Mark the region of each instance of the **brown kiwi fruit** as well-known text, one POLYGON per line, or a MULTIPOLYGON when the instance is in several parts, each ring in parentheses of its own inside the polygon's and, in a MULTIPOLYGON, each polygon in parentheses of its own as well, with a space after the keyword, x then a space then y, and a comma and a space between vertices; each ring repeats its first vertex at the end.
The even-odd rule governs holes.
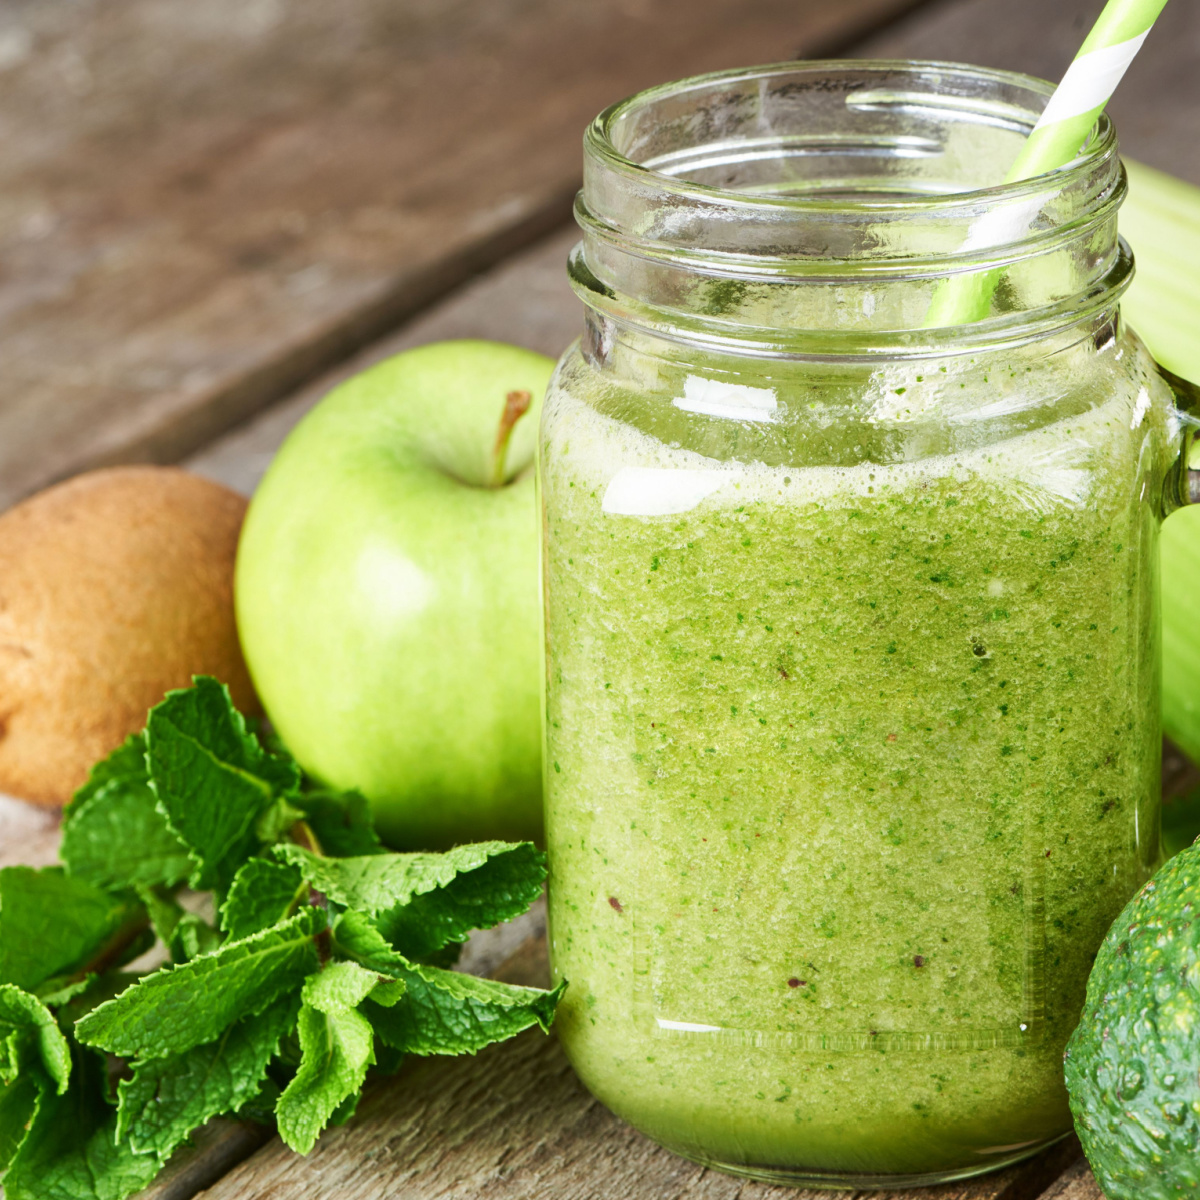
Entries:
POLYGON ((86 779, 90 767, 144 725, 147 712, 168 690, 187 686, 195 673, 212 675, 229 685, 235 704, 244 711, 257 711, 257 703, 237 638, 232 597, 235 552, 247 501, 227 488, 176 468, 126 467, 90 472, 48 489, 0 515, 0 791, 47 806, 61 806, 86 779))

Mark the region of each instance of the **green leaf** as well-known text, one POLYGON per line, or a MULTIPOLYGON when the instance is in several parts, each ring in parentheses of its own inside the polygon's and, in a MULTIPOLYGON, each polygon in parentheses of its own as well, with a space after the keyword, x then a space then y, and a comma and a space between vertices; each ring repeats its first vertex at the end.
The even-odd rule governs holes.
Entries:
POLYGON ((381 981, 379 974, 367 970, 355 962, 344 961, 327 964, 319 973, 312 976, 305 982, 302 994, 304 1003, 321 1012, 331 1015, 351 1010, 359 1005, 381 981))
POLYGON ((384 975, 394 975, 398 970, 407 968, 412 965, 405 957, 393 949, 372 920, 364 913, 351 910, 341 915, 333 929, 333 938, 337 950, 372 970, 384 975))
POLYGON ((7 1083, 13 1082, 29 1064, 31 1056, 35 1057, 61 1094, 67 1089, 71 1066, 71 1059, 68 1044, 49 1009, 36 997, 11 984, 0 985, 0 1079, 7 1083))
POLYGON ((362 1094, 361 1090, 355 1090, 334 1110, 329 1119, 328 1126, 333 1127, 343 1125, 353 1118, 356 1113, 362 1094))
POLYGON ((223 940, 221 934, 208 923, 196 914, 185 912, 178 922, 168 942, 168 946, 173 962, 182 964, 211 953, 219 948, 223 940))
MULTIPOLYGON (((94 1066, 87 1071, 88 1077, 59 1097, 46 1088, 41 1090, 29 1131, 14 1155, 4 1182, 5 1200, 121 1200, 147 1186, 158 1172, 160 1163, 154 1155, 136 1155, 126 1143, 115 1140, 116 1114, 105 1101, 102 1067, 94 1066)), ((83 1064, 76 1062, 77 1073, 83 1064)))
POLYGON ((65 811, 60 855, 70 874, 105 889, 177 883, 189 876, 192 866, 184 846, 168 827, 149 782, 142 735, 136 735, 92 770, 92 775, 65 811))
MULTIPOLYGON (((138 982, 143 976, 132 972, 120 970, 110 970, 98 975, 90 975, 90 985, 55 1008, 56 1017, 61 1029, 73 1035, 75 1024, 85 1015, 106 1001, 119 995, 138 982)), ((71 1042, 73 1052, 78 1048, 71 1042)))
POLYGON ((168 723, 185 736, 205 747, 218 760, 267 782, 273 791, 281 794, 298 788, 301 781, 300 770, 290 755, 272 755, 266 751, 233 704, 227 687, 212 677, 195 676, 192 687, 171 692, 150 712, 147 727, 148 760, 152 777, 157 777, 154 769, 153 726, 168 723))
POLYGON ((137 893, 147 911, 156 937, 169 947, 172 938, 181 920, 187 915, 185 909, 181 906, 173 895, 165 895, 156 888, 150 887, 138 887, 137 893))
POLYGON ((307 1004, 301 1008, 298 1027, 302 1058, 297 1074, 281 1095, 275 1109, 281 1138, 295 1151, 305 1155, 311 1150, 318 1136, 344 1103, 361 1088, 368 1068, 374 1061, 372 1024, 356 1010, 325 1013, 307 1004))
POLYGON ((415 960, 425 965, 437 966, 446 969, 451 969, 456 965, 461 957, 463 949, 463 943, 451 942, 437 951, 421 956, 415 960))
POLYGON ((362 856, 386 853, 375 832, 368 802, 364 796, 355 791, 341 792, 314 790, 290 796, 290 802, 301 810, 325 854, 334 857, 362 856))
POLYGON ((250 1121, 269 1126, 275 1126, 275 1109, 281 1090, 278 1084, 271 1078, 267 1076, 256 1093, 232 1115, 239 1120, 250 1121))
POLYGON ((156 805, 156 798, 148 783, 133 786, 115 780, 83 805, 71 823, 64 827, 60 856, 72 875, 104 888, 117 889, 129 886, 180 883, 191 873, 192 865, 184 847, 171 831, 156 805))
POLYGON ((129 736, 123 744, 91 768, 88 780, 75 793, 64 809, 63 816, 63 829, 71 824, 85 803, 113 781, 144 781, 148 779, 145 757, 145 742, 143 733, 137 733, 129 736))
POLYGON ((161 969, 87 1014, 75 1026, 80 1041, 126 1057, 165 1057, 217 1039, 233 1022, 261 1012, 286 990, 298 988, 319 963, 314 938, 325 929, 325 912, 308 905, 287 922, 246 939, 224 944, 219 950, 175 967, 161 969))
POLYGON ((282 996, 260 1014, 235 1023, 218 1039, 181 1054, 135 1062, 132 1078, 119 1083, 117 1138, 128 1139, 131 1148, 140 1153, 155 1153, 162 1163, 190 1133, 215 1115, 237 1111, 260 1095, 269 1062, 283 1036, 295 1025, 299 1004, 298 994, 291 992, 282 996))
POLYGON ((293 762, 267 755, 233 706, 226 688, 213 679, 198 676, 192 688, 171 693, 149 713, 146 735, 148 770, 160 809, 174 834, 187 846, 193 866, 190 883, 198 889, 225 888, 247 857, 257 850, 256 821, 278 795, 299 786, 299 773, 293 762))
POLYGON ((414 965, 393 949, 368 917, 361 913, 351 911, 343 914, 334 929, 334 942, 338 951, 358 961, 374 973, 385 977, 370 993, 370 1000, 387 1008, 393 1006, 405 993, 407 984, 397 975, 411 969, 414 965))
POLYGON ((0 869, 0 983, 12 983, 28 991, 50 978, 86 964, 107 949, 129 925, 145 920, 140 906, 125 898, 106 893, 81 879, 69 876, 59 866, 38 870, 21 866, 0 869))
POLYGON ((340 905, 372 915, 387 940, 407 958, 421 958, 438 951, 449 942, 464 942, 472 929, 489 927, 524 912, 540 893, 545 876, 545 856, 530 843, 487 842, 461 846, 443 854, 386 854, 339 859, 322 858, 291 844, 274 847, 275 855, 298 865, 312 885, 340 905))
POLYGON ((555 1007, 567 985, 564 981, 551 991, 517 986, 425 966, 399 970, 397 977, 407 985, 403 998, 389 1008, 369 1000, 362 1007, 379 1037, 394 1049, 418 1055, 474 1053, 486 1045, 507 1038, 536 1024, 548 1032, 553 1020, 555 1007))
POLYGON ((35 1115, 42 1091, 49 1092, 53 1090, 48 1081, 38 1080, 34 1072, 28 1072, 0 1089, 0 1173, 4 1172, 24 1140, 35 1115))
POLYGON ((96 973, 88 973, 81 979, 65 976, 57 976, 38 985, 34 993, 47 1007, 56 1008, 67 1004, 90 989, 97 981, 99 977, 96 973))
POLYGON ((300 869, 294 865, 252 857, 235 875, 220 913, 221 926, 233 939, 243 938, 275 924, 289 915, 307 895, 300 869))
POLYGON ((394 1075, 407 1060, 407 1055, 389 1046, 377 1038, 376 1043, 376 1062, 374 1066, 375 1074, 394 1075))
POLYGON ((377 1004, 387 1007, 392 1007, 406 994, 407 986, 403 979, 393 978, 379 981, 369 994, 371 1000, 377 1004))
POLYGON ((259 817, 255 826, 255 834, 259 844, 268 845, 284 839, 294 824, 304 818, 304 813, 287 798, 280 797, 272 802, 259 817))

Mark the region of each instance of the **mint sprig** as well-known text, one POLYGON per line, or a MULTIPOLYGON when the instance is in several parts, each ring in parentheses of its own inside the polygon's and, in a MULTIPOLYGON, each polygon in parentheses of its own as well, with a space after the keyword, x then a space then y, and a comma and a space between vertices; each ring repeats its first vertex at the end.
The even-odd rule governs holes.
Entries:
POLYGON ((351 1119, 369 1071, 396 1070, 405 1055, 470 1053, 533 1025, 548 1029, 565 983, 550 992, 482 980, 445 970, 472 929, 489 927, 526 910, 545 882, 545 857, 530 844, 487 842, 437 854, 391 854, 378 841, 363 797, 311 788, 283 748, 264 746, 217 681, 201 677, 151 710, 146 728, 97 765, 64 814, 61 867, 0 869, 0 1173, 9 1200, 120 1200, 145 1186, 193 1131, 218 1114, 274 1121, 288 1146, 307 1154, 325 1127, 351 1119), (158 938, 171 961, 140 976, 122 969, 158 938), (211 923, 180 893, 183 885, 214 893, 211 923))

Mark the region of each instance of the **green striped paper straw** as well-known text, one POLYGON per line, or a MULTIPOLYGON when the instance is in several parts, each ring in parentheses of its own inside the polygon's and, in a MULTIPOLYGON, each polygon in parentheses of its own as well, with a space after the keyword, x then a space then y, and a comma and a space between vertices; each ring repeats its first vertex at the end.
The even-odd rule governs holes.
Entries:
MULTIPOLYGON (((1078 153, 1168 0, 1109 0, 1048 103, 1005 178, 1005 183, 1015 183, 1067 165, 1078 153)), ((955 277, 938 286, 924 323, 927 328, 951 326, 985 318, 998 280, 997 271, 955 277)), ((963 251, 995 246, 1033 214, 1019 204, 986 214, 974 223, 963 246, 963 251)))

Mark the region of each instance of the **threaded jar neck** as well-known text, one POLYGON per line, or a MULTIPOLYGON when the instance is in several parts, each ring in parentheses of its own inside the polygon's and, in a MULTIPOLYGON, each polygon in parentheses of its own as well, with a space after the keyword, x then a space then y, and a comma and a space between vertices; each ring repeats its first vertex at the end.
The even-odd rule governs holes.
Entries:
POLYGON ((1017 184, 997 185, 1054 89, 1028 76, 945 62, 830 61, 780 64, 698 77, 642 92, 600 113, 585 135, 585 175, 575 209, 584 239, 571 258, 572 283, 591 310, 604 319, 717 350, 771 357, 857 359, 937 356, 1020 344, 1109 316, 1132 274, 1132 256, 1117 235, 1117 211, 1127 189, 1112 124, 1103 116, 1077 159, 1062 169, 1017 184), (935 292, 948 278, 987 275, 991 299, 987 315, 963 325, 928 325, 935 292))

